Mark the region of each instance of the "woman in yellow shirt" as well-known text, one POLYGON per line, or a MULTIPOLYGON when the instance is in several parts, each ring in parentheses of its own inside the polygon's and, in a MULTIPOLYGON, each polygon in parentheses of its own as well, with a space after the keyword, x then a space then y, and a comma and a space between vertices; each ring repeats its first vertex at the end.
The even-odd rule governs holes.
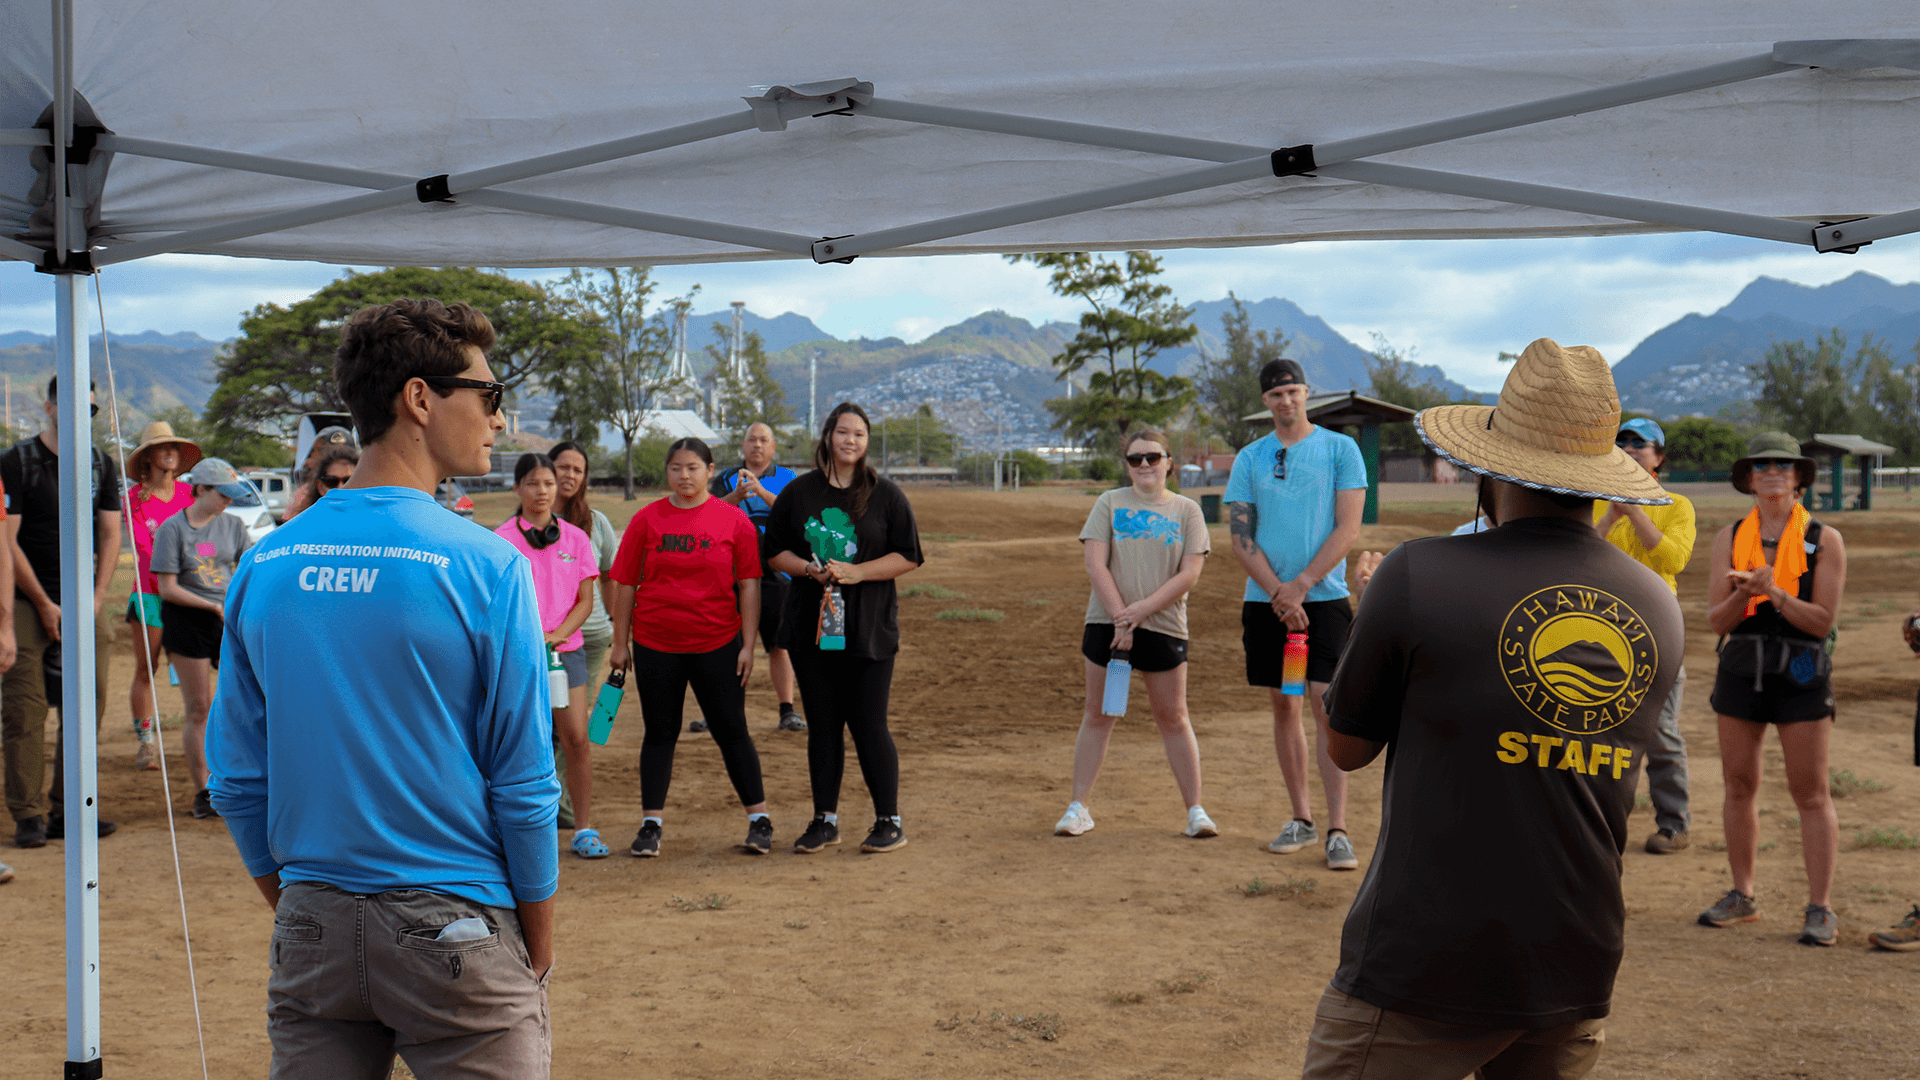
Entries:
MULTIPOLYGON (((1689 500, 1669 490, 1671 506, 1649 506, 1595 501, 1595 529, 1612 544, 1662 577, 1677 595, 1677 576, 1688 564, 1696 539, 1695 512, 1689 500)), ((1689 782, 1685 740, 1677 727, 1687 673, 1683 665, 1659 716, 1654 745, 1648 749, 1645 768, 1657 829, 1645 842, 1648 853, 1672 854, 1689 846, 1689 782)), ((1651 418, 1636 418, 1622 423, 1615 444, 1657 479, 1665 458, 1663 429, 1651 418)))

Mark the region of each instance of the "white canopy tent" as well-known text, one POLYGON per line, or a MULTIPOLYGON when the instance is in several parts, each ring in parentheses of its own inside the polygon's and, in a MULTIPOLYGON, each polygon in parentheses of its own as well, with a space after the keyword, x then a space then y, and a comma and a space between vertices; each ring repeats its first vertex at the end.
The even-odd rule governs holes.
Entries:
MULTIPOLYGON (((1888 0, 1659 2, 1550 0, 1517 6, 1196 2, 896 4, 838 10, 712 0, 641 5, 581 0, 561 8, 488 0, 193 1, 135 4, 9 0, 0 20, 0 257, 32 261, 55 275, 62 382, 79 386, 87 356, 80 274, 176 250, 374 265, 562 266, 978 252, 1256 245, 1315 239, 1585 235, 1682 229, 1713 230, 1838 251, 1920 229, 1920 152, 1910 137, 1920 97, 1920 48, 1911 4, 1888 0)), ((67 657, 70 1069, 99 1076, 98 958, 91 653, 67 657)), ((91 638, 91 608, 78 593, 92 526, 71 495, 89 480, 73 439, 88 426, 82 401, 62 396, 63 602, 78 641, 91 638)))

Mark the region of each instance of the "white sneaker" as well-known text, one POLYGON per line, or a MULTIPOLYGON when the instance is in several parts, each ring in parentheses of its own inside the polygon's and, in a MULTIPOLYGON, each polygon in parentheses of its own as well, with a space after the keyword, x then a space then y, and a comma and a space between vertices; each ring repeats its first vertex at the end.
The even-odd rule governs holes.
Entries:
POLYGON ((1077 801, 1069 804, 1066 812, 1056 825, 1054 833, 1060 836, 1079 836, 1095 827, 1095 823, 1087 809, 1077 801))
POLYGON ((1195 806, 1188 809, 1188 821, 1184 835, 1195 838, 1209 838, 1218 836, 1218 828, 1202 807, 1195 806))

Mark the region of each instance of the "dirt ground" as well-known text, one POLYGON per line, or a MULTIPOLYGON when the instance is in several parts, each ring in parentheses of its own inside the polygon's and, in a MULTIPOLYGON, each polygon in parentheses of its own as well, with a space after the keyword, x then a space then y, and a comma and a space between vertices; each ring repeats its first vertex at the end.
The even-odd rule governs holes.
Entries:
MULTIPOLYGON (((809 858, 785 850, 810 815, 803 736, 775 731, 774 699, 761 668, 748 699, 780 846, 766 859, 738 852, 744 825, 710 740, 683 739, 661 859, 563 860, 557 967, 552 982, 556 1075, 575 1077, 1268 1077, 1297 1075, 1315 1002, 1335 966, 1340 927, 1361 875, 1327 871, 1312 849, 1280 858, 1263 847, 1288 816, 1263 693, 1244 686, 1237 620, 1242 577, 1216 528, 1217 551, 1192 598, 1191 705, 1219 839, 1191 841, 1152 724, 1136 711, 1118 730, 1094 803, 1100 828, 1075 840, 1049 835, 1066 801, 1082 678, 1077 646, 1087 589, 1075 536, 1094 493, 1057 485, 1008 494, 939 488, 910 490, 930 559, 903 587, 941 586, 963 596, 906 598, 892 716, 901 749, 907 849, 865 857, 850 843, 809 858), (999 622, 940 619, 956 607, 1003 612, 999 622), (1284 887, 1249 898, 1255 880, 1284 887)), ((1694 916, 1728 887, 1720 830, 1720 772, 1707 696, 1714 660, 1703 618, 1708 531, 1744 512, 1740 496, 1709 485, 1700 494, 1702 549, 1681 583, 1692 660, 1682 726, 1692 748, 1694 847, 1670 858, 1640 853, 1651 811, 1636 811, 1625 868, 1629 942, 1598 1077, 1910 1078, 1920 1074, 1920 955, 1868 951, 1864 933, 1894 923, 1920 894, 1920 851, 1859 845, 1876 828, 1920 835, 1920 783, 1909 738, 1920 668, 1896 636, 1920 583, 1920 502, 1889 495, 1876 512, 1826 515, 1846 536, 1852 561, 1835 676, 1841 701, 1832 764, 1885 789, 1838 800, 1843 844, 1834 898, 1843 944, 1818 950, 1794 943, 1805 893, 1794 811, 1772 746, 1762 796, 1761 921, 1725 931, 1695 926, 1694 916)), ((132 659, 121 646, 101 752, 102 813, 122 826, 101 848, 104 1046, 108 1075, 185 1079, 200 1074, 161 776, 134 771, 124 703, 132 659)), ((270 920, 219 822, 191 820, 185 763, 172 752, 169 771, 212 1077, 263 1076, 268 1056, 263 1013, 270 920)), ((0 1074, 52 1077, 63 1059, 62 849, 58 842, 38 851, 0 850, 20 876, 1 890, 0 1074)), ((1390 485, 1361 546, 1381 548, 1467 520, 1472 489, 1390 485)), ((638 714, 630 698, 608 748, 596 757, 596 815, 617 849, 638 825, 638 714)), ((1365 861, 1379 825, 1379 765, 1352 783, 1352 834, 1365 861)), ((840 806, 852 837, 863 834, 866 795, 853 768, 840 806)), ((1485 822, 1486 843, 1509 843, 1502 822, 1485 822)), ((163 689, 161 712, 179 714, 178 693, 163 689)))

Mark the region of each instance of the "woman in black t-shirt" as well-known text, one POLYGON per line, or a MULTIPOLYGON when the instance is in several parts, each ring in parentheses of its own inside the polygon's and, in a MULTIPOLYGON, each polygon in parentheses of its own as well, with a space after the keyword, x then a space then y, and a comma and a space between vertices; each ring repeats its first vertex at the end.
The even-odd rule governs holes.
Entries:
POLYGON ((1831 946, 1838 924, 1828 902, 1837 857, 1838 823, 1829 788, 1828 750, 1835 709, 1825 639, 1832 628, 1845 584, 1846 555, 1841 533, 1812 519, 1799 502, 1801 492, 1813 483, 1816 468, 1791 435, 1774 432, 1755 436, 1731 472, 1734 488, 1755 498, 1755 508, 1740 522, 1718 532, 1712 556, 1708 614, 1713 631, 1724 636, 1711 703, 1716 713, 1725 790, 1724 828, 1733 889, 1698 917, 1703 925, 1725 926, 1758 918, 1754 881, 1758 824, 1755 798, 1761 775, 1763 742, 1769 726, 1777 728, 1789 791, 1798 810, 1809 895, 1801 943, 1831 946))
POLYGON ((887 852, 905 845, 898 809, 899 756, 886 722, 892 673, 899 642, 896 579, 924 562, 911 508, 902 490, 866 464, 871 423, 860 406, 844 401, 827 415, 814 455, 815 470, 791 481, 774 504, 765 534, 773 568, 792 577, 777 644, 789 651, 809 719, 808 752, 815 816, 793 849, 806 855, 838 842, 837 805, 844 765, 843 727, 851 734, 865 781, 874 802, 876 823, 860 849, 865 852, 887 852), (837 584, 844 599, 845 623, 842 648, 821 648, 820 613, 827 587, 837 584))

